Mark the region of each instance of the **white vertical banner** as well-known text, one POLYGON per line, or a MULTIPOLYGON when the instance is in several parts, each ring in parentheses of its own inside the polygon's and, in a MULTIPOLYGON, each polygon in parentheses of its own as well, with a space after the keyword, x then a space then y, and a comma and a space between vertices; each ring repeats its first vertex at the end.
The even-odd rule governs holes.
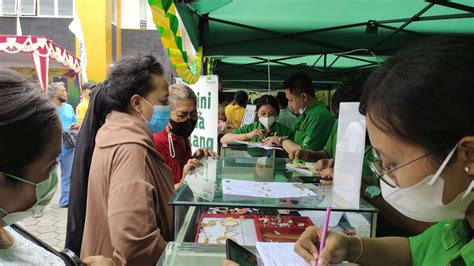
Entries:
POLYGON ((334 185, 335 199, 340 206, 359 209, 360 199, 360 191, 365 143, 366 127, 365 117, 359 113, 359 102, 345 102, 340 104, 339 118, 337 136, 337 140, 334 173, 334 185), (337 201, 337 196, 343 199, 342 201, 337 201))
POLYGON ((207 148, 217 153, 218 151, 218 96, 218 75, 211 75, 209 76, 201 76, 196 84, 186 84, 180 79, 176 79, 178 83, 183 83, 189 86, 195 93, 197 97, 197 112, 200 114, 195 128, 190 137, 190 141, 192 145, 192 153, 199 148, 207 148))
POLYGON ((84 83, 88 82, 87 73, 86 71, 87 67, 87 56, 85 42, 83 34, 82 27, 80 22, 78 13, 74 11, 74 17, 68 28, 76 37, 78 41, 77 44, 78 44, 79 58, 81 62, 81 70, 82 82, 84 83))

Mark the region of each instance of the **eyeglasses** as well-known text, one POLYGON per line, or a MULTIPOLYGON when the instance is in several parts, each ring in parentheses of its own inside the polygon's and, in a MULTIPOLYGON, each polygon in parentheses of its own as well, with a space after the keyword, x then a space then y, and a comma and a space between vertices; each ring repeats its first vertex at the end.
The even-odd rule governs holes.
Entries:
POLYGON ((177 117, 179 121, 177 122, 182 122, 188 119, 197 120, 202 116, 202 112, 200 111, 195 111, 190 113, 186 112, 179 112, 177 113, 177 117))
POLYGON ((387 174, 399 169, 410 164, 419 160, 429 155, 431 153, 426 153, 414 159, 395 167, 391 165, 385 166, 384 165, 380 155, 377 150, 375 150, 372 146, 371 151, 371 153, 373 156, 375 160, 369 163, 370 168, 377 176, 379 178, 388 185, 393 188, 395 188, 396 184, 391 178, 387 176, 387 174))

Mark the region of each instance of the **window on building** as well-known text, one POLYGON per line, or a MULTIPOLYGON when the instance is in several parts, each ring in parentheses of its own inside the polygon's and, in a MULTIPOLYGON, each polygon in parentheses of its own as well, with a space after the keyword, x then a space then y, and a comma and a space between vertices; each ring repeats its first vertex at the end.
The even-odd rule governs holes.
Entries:
POLYGON ((36 0, 22 0, 20 1, 21 5, 20 14, 23 15, 32 15, 32 16, 36 15, 36 0))
POLYGON ((17 4, 20 4, 20 14, 23 16, 51 16, 72 17, 74 12, 74 0, 0 0, 0 15, 17 15, 17 4))
POLYGON ((73 10, 74 6, 73 4, 73 0, 57 0, 58 14, 58 16, 73 16, 73 10))
POLYGON ((147 0, 140 0, 140 29, 146 29, 147 27, 147 11, 148 5, 147 0))
POLYGON ((16 0, 2 0, 4 1, 0 1, 1 5, 0 6, 0 10, 1 14, 16 14, 16 0))
POLYGON ((54 16, 55 14, 55 0, 39 0, 38 5, 39 12, 37 13, 41 16, 54 16))

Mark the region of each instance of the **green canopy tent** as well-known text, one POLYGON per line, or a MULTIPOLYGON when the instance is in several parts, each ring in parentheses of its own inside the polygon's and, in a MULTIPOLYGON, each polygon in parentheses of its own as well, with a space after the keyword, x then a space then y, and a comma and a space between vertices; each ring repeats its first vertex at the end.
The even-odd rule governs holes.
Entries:
POLYGON ((174 3, 191 41, 196 50, 201 47, 209 65, 204 71, 208 69, 221 76, 225 87, 252 88, 281 87, 281 81, 295 71, 304 70, 309 73, 318 87, 340 82, 343 77, 356 69, 373 68, 404 46, 426 36, 444 34, 474 34, 474 8, 472 0, 426 0, 360 0, 356 1, 338 0, 325 1, 317 0, 178 0, 174 3))

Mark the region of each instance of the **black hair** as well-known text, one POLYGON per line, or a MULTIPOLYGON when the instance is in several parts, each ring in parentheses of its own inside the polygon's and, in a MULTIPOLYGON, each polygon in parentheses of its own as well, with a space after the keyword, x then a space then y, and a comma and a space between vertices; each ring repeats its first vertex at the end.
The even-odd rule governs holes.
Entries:
POLYGON ((248 102, 248 94, 244 91, 237 91, 234 95, 234 99, 237 103, 239 105, 243 107, 247 107, 246 106, 248 102))
POLYGON ((301 94, 305 93, 310 97, 315 98, 315 93, 313 88, 311 79, 307 73, 303 72, 298 72, 293 74, 284 82, 285 89, 286 88, 288 88, 291 94, 296 96, 300 96, 301 94))
POLYGON ((276 98, 278 101, 279 105, 283 108, 287 108, 288 104, 288 99, 286 98, 286 94, 283 92, 278 92, 276 96, 276 98))
POLYGON ((164 72, 161 63, 157 61, 155 57, 150 55, 138 55, 131 57, 126 57, 115 63, 108 77, 103 83, 98 85, 98 87, 103 87, 105 94, 96 101, 100 102, 100 112, 102 116, 99 121, 104 122, 106 116, 110 111, 114 110, 122 112, 128 112, 131 97, 136 94, 145 97, 153 90, 152 76, 163 76, 164 72))
POLYGON ((226 101, 226 96, 224 92, 220 91, 218 91, 218 103, 220 104, 224 104, 226 101))
POLYGON ((474 65, 474 37, 450 36, 452 37, 433 37, 410 46, 400 51, 371 74, 365 85, 361 108, 361 113, 367 113, 378 128, 396 138, 419 147, 429 152, 439 161, 443 160, 448 153, 463 136, 474 136, 474 77, 473 73, 474 65))
POLYGON ((331 99, 331 110, 337 117, 339 114, 339 107, 341 102, 359 102, 363 92, 363 88, 364 84, 368 77, 371 71, 365 70, 361 70, 355 72, 348 76, 343 79, 342 83, 337 86, 335 91, 331 99))
POLYGON ((47 146, 50 144, 53 130, 61 128, 60 122, 55 109, 45 96, 35 84, 29 82, 18 73, 14 71, 5 69, 0 69, 0 172, 5 172, 17 174, 23 174, 24 167, 30 164, 42 154, 47 146))
POLYGON ((262 106, 266 105, 270 105, 276 110, 276 114, 278 115, 280 111, 279 105, 277 100, 274 96, 268 95, 264 95, 257 99, 256 106, 257 113, 262 106))

